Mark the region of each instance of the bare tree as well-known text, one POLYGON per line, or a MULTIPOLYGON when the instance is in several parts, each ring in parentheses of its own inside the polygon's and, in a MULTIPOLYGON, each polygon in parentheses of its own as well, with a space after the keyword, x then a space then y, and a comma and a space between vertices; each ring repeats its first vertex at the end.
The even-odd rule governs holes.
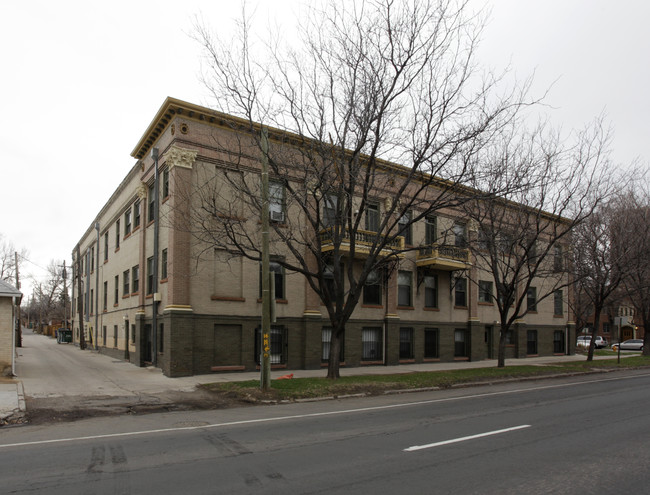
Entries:
POLYGON ((627 296, 634 306, 637 314, 641 316, 645 332, 643 352, 646 356, 650 355, 650 212, 650 191, 647 180, 628 195, 622 203, 619 217, 623 220, 620 230, 621 233, 617 243, 619 249, 624 250, 627 269, 624 285, 627 296))
POLYGON ((275 261, 287 271, 302 274, 327 311, 332 330, 327 377, 339 377, 339 354, 345 327, 361 297, 364 285, 388 278, 406 250, 405 237, 412 225, 437 211, 460 205, 469 199, 460 186, 481 172, 467 157, 476 153, 521 109, 528 84, 516 90, 500 91, 499 77, 479 72, 473 59, 483 25, 483 17, 469 13, 467 2, 382 0, 354 2, 330 1, 324 10, 313 9, 301 25, 301 40, 287 40, 295 48, 283 49, 277 37, 265 45, 266 53, 257 52, 250 19, 243 14, 238 37, 233 41, 218 40, 202 23, 197 23, 195 36, 205 49, 207 67, 204 80, 215 99, 217 109, 240 117, 229 121, 238 132, 224 148, 222 167, 197 179, 191 218, 193 231, 208 251, 217 248, 228 255, 260 260, 259 214, 261 202, 259 167, 254 163, 264 153, 269 161, 271 179, 272 251, 279 256, 275 261), (261 129, 269 129, 270 147, 262 152, 261 129))
POLYGON ((587 360, 592 361, 596 340, 600 326, 601 317, 608 305, 614 303, 619 294, 623 282, 627 277, 630 266, 629 259, 634 242, 625 233, 630 231, 629 217, 623 205, 625 199, 615 197, 595 210, 593 214, 576 228, 572 237, 573 274, 575 274, 576 290, 581 296, 587 307, 591 309, 590 314, 593 318, 593 326, 587 360))
POLYGON ((34 284, 34 296, 30 302, 29 310, 31 314, 37 315, 39 320, 39 326, 45 321, 49 321, 55 319, 65 320, 65 304, 68 300, 68 296, 64 291, 62 261, 56 260, 51 260, 47 268, 48 274, 46 280, 34 284))
POLYGON ((16 257, 18 260, 18 268, 19 270, 22 260, 26 257, 27 253, 26 249, 17 250, 11 241, 6 240, 4 235, 0 233, 0 279, 10 282, 15 285, 16 275, 16 257))
POLYGON ((476 183, 475 187, 494 194, 490 201, 479 196, 463 206, 477 237, 471 247, 477 266, 475 278, 494 285, 493 299, 498 309, 500 332, 498 355, 498 367, 505 367, 505 351, 509 333, 517 321, 531 311, 537 311, 537 305, 548 298, 561 296, 564 300, 572 282, 567 257, 575 228, 587 220, 613 190, 607 154, 608 135, 599 120, 577 136, 573 144, 541 125, 531 132, 523 132, 513 126, 502 133, 482 152, 471 156, 487 170, 476 183))

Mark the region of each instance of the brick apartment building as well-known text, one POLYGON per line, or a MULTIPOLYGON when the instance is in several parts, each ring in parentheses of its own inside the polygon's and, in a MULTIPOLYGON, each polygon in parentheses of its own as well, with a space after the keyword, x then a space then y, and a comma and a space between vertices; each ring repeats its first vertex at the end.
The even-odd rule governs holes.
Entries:
MULTIPOLYGON (((205 251, 188 229, 178 227, 191 215, 188 198, 200 192, 190 189, 202 185, 202 173, 227 166, 225 156, 234 152, 223 144, 236 142, 238 132, 225 123, 233 118, 196 105, 167 98, 131 154, 138 160, 80 239, 72 254, 75 273, 73 292, 75 342, 79 342, 82 331, 87 345, 140 366, 152 362, 170 377, 230 370, 255 370, 259 362, 259 335, 261 308, 259 262, 207 250, 208 256, 196 257, 196 251, 205 251), (156 162, 158 166, 159 222, 153 222, 156 204, 156 162)), ((467 272, 472 280, 483 278, 466 247, 433 245, 429 239, 433 230, 453 232, 467 227, 455 212, 413 226, 409 242, 431 248, 407 253, 402 268, 375 290, 367 290, 346 327, 342 353, 343 366, 356 366, 497 358, 499 315, 488 293, 489 285, 453 282, 467 272)), ((330 329, 327 314, 302 275, 287 272, 271 263, 274 276, 277 320, 272 327, 271 357, 273 366, 291 369, 314 369, 324 366, 330 329)), ((519 322, 509 339, 506 358, 572 353, 575 336, 566 300, 551 297, 539 302, 536 309, 519 322)), ((456 234, 467 238, 467 231, 456 234)))

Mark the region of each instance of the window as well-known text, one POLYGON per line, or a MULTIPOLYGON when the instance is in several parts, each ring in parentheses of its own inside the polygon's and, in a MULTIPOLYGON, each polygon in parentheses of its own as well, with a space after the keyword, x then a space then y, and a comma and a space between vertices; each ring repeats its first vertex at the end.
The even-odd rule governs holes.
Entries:
POLYGON ((507 330, 506 333, 506 345, 515 345, 516 343, 515 334, 513 330, 507 330))
POLYGON ((324 287, 329 295, 329 297, 333 299, 335 296, 335 285, 334 276, 333 265, 329 264, 324 265, 323 275, 324 287))
POLYGON ((136 337, 135 336, 136 330, 136 326, 137 325, 133 324, 131 326, 131 343, 134 344, 135 344, 136 337))
POLYGON ((114 340, 113 345, 114 348, 117 348, 118 344, 118 325, 114 325, 113 340, 114 340))
POLYGON ((362 328, 362 360, 367 361, 374 361, 381 360, 383 355, 382 350, 382 339, 381 328, 362 328))
POLYGON ((490 238, 487 232, 484 228, 481 228, 478 232, 478 248, 483 251, 488 251, 490 246, 490 238))
POLYGON ((467 307, 467 280, 464 278, 456 278, 454 286, 455 300, 455 306, 460 307, 467 307))
POLYGON ((370 305, 381 305, 381 282, 379 274, 375 271, 371 271, 368 275, 366 282, 363 289, 363 304, 370 305))
POLYGON ((269 208, 270 220, 276 222, 284 222, 285 218, 284 209, 284 187, 282 183, 276 182, 269 182, 269 208))
MULTIPOLYGON (((275 298, 276 300, 280 299, 281 300, 285 299, 285 292, 284 269, 278 262, 271 261, 269 265, 270 276, 273 284, 274 282, 275 298)), ((262 298, 262 267, 260 262, 259 290, 259 297, 262 298)))
POLYGON ((490 281, 485 281, 479 280, 478 285, 478 303, 486 303, 493 304, 493 283, 490 281))
MULTIPOLYGON (((270 364, 286 364, 287 358, 287 348, 288 344, 287 337, 287 331, 285 327, 272 325, 270 331, 270 346, 270 364)), ((257 364, 261 364, 261 346, 262 334, 261 327, 257 327, 256 331, 255 348, 255 359, 257 364)))
POLYGON ((438 282, 437 275, 428 275, 424 277, 425 295, 425 308, 438 308, 438 282))
POLYGON ((373 232, 378 232, 380 223, 379 218, 379 205, 376 203, 368 203, 366 211, 366 230, 373 232))
POLYGON ((116 252, 120 247, 120 221, 119 218, 116 222, 116 229, 115 238, 116 238, 115 245, 116 252))
POLYGON ((398 306, 403 306, 408 307, 412 306, 412 273, 405 271, 398 271, 398 306))
MULTIPOLYGON (((327 362, 329 361, 331 345, 332 330, 331 327, 324 327, 322 330, 322 349, 321 362, 327 362)), ((339 361, 342 362, 344 361, 344 354, 343 350, 344 344, 344 338, 345 337, 341 336, 340 341, 340 346, 339 361)))
POLYGON ((160 323, 160 331, 158 341, 158 352, 163 354, 164 350, 164 323, 160 323))
POLYGON ((558 316, 562 316, 563 314, 563 294, 562 290, 556 290, 554 293, 554 315, 558 316))
POLYGON ((96 309, 95 302, 94 293, 94 289, 91 289, 90 292, 90 315, 93 315, 96 309))
POLYGON ((94 254, 95 256, 95 250, 93 245, 90 250, 90 260, 91 274, 94 270, 95 264, 95 259, 94 254))
POLYGON ((466 224, 457 222, 453 224, 454 241, 454 245, 458 247, 466 247, 468 243, 467 242, 467 237, 466 224))
POLYGON ((140 225, 141 218, 140 207, 140 200, 138 200, 134 203, 133 212, 133 228, 135 229, 139 227, 140 225))
POLYGON ((602 329, 603 333, 609 334, 611 330, 610 325, 610 323, 606 322, 604 324, 603 322, 602 329))
POLYGON ((155 218, 155 203, 154 184, 153 184, 149 186, 148 195, 149 204, 148 205, 148 222, 153 222, 155 218))
POLYGON ((107 231, 104 235, 104 262, 107 262, 108 260, 109 237, 109 235, 107 231))
POLYGON ((167 268, 167 260, 168 252, 167 248, 162 250, 161 261, 161 279, 165 281, 168 277, 167 268))
POLYGON ((454 357, 468 357, 467 349, 466 336, 467 331, 464 329, 456 329, 454 332, 454 357))
POLYGON ((338 197, 331 194, 325 195, 323 206, 323 224, 326 228, 335 225, 336 217, 338 202, 338 197))
POLYGON ((129 235, 130 235, 132 227, 132 219, 131 215, 132 213, 131 208, 128 208, 125 213, 124 216, 124 235, 125 237, 129 235))
POLYGON ((554 342, 553 340, 554 351, 552 351, 556 354, 565 353, 565 342, 564 331, 554 331, 554 342))
POLYGON ((427 328, 424 332, 424 358, 434 359, 439 357, 439 333, 438 329, 427 328))
POLYGON ((553 263, 554 271, 562 271, 564 266, 563 259, 562 247, 558 245, 556 245, 555 247, 554 245, 553 256, 553 263))
POLYGON ((150 256, 147 260, 147 281, 146 294, 148 295, 153 294, 154 280, 154 258, 150 256))
POLYGON ((427 216, 425 219, 425 244, 429 245, 433 244, 437 242, 437 218, 434 216, 427 216))
POLYGON ((414 333, 412 328, 400 328, 400 336, 399 359, 413 359, 413 333, 414 333))
POLYGON ((107 328, 108 327, 104 326, 102 328, 102 336, 103 344, 104 348, 106 346, 107 336, 107 328))
POLYGON ((537 330, 527 330, 527 355, 535 355, 538 353, 537 348, 537 330))
POLYGON ((527 291, 527 310, 530 312, 536 312, 537 310, 536 303, 537 305, 536 287, 529 287, 527 291))
POLYGON ((139 265, 135 265, 137 266, 132 267, 131 274, 132 272, 132 288, 131 292, 135 294, 139 292, 139 265))
POLYGON ((120 276, 116 275, 114 281, 114 305, 116 306, 118 305, 119 295, 119 277, 120 276))
POLYGON ((123 273, 123 297, 125 297, 129 295, 131 291, 130 288, 129 270, 125 270, 123 273))
POLYGON ((169 195, 169 169, 165 169, 162 174, 162 176, 163 198, 167 198, 169 195))
POLYGON ((412 217, 412 213, 410 211, 406 211, 400 218, 398 224, 399 231, 399 235, 404 236, 405 240, 405 244, 409 245, 413 245, 412 232, 412 225, 411 221, 412 217))
POLYGON ((103 292, 103 311, 105 312, 107 311, 108 291, 108 282, 106 281, 104 281, 103 286, 104 291, 103 292))

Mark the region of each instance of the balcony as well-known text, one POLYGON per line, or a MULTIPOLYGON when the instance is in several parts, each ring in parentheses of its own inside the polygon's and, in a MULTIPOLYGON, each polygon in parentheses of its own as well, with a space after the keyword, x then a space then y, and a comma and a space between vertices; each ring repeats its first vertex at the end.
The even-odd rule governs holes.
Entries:
MULTIPOLYGON (((341 254, 350 254, 352 241, 354 239, 355 257, 363 259, 369 255, 371 247, 376 243, 381 243, 386 236, 374 232, 362 230, 358 230, 351 235, 347 229, 342 229, 341 235, 340 250, 341 254)), ((390 241, 385 248, 380 251, 379 255, 383 257, 396 254, 399 258, 404 257, 405 240, 403 236, 397 236, 390 241)), ((321 252, 325 253, 334 250, 333 228, 330 228, 320 231, 321 252)))
POLYGON ((416 257, 416 265, 419 267, 427 267, 439 270, 451 271, 469 268, 469 249, 451 245, 445 245, 433 244, 419 248, 416 257))

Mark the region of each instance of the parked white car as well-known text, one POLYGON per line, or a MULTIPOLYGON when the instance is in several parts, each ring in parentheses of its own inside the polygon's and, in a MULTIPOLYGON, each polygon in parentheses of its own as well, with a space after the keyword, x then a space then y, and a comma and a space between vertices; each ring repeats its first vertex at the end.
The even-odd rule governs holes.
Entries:
POLYGON ((624 341, 619 344, 613 344, 612 347, 613 350, 617 350, 618 346, 620 345, 621 350, 643 350, 644 345, 644 341, 641 339, 631 339, 624 341))
MULTIPOLYGON (((591 343, 591 336, 579 336, 577 340, 576 346, 582 348, 588 349, 591 343)), ((595 339, 595 348, 600 349, 609 346, 607 341, 604 337, 598 336, 595 339)))

